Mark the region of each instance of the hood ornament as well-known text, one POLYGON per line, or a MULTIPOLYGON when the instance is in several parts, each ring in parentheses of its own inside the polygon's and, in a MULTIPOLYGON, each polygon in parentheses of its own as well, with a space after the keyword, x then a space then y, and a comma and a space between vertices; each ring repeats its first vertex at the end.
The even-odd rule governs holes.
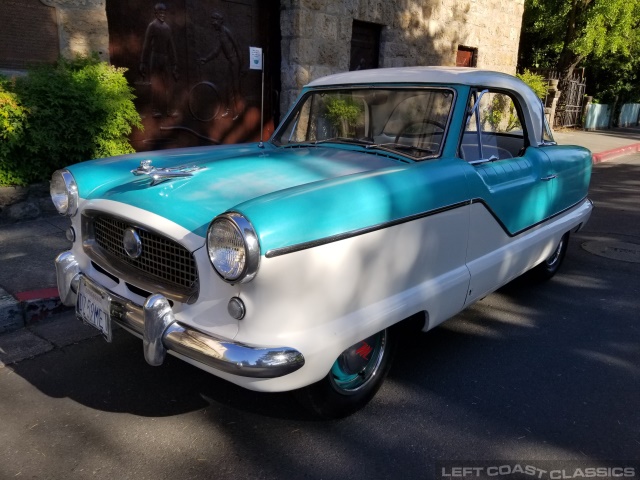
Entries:
POLYGON ((152 159, 141 160, 139 167, 131 171, 135 176, 148 175, 151 179, 151 187, 172 179, 189 177, 193 176, 193 172, 202 170, 206 167, 201 167, 194 165, 189 166, 185 165, 166 168, 157 168, 152 165, 152 159))

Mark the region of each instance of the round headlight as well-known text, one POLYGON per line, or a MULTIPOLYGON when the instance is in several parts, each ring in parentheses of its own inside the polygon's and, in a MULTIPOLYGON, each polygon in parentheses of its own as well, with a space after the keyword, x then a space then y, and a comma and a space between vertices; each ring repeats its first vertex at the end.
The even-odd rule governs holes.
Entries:
POLYGON ((58 170, 53 173, 50 185, 50 192, 52 200, 57 210, 60 214, 72 216, 76 213, 78 206, 78 192, 77 185, 71 172, 64 170, 58 170))
POLYGON ((255 231, 247 219, 238 213, 226 213, 215 218, 210 225, 207 234, 207 247, 210 260, 217 273, 226 281, 230 283, 246 283, 255 277, 258 269, 260 258, 260 246, 255 231))

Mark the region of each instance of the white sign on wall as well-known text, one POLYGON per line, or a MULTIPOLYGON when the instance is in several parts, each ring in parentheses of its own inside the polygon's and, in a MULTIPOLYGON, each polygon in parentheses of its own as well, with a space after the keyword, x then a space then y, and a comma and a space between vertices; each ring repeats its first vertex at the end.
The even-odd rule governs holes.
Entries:
POLYGON ((250 53, 249 58, 250 56, 250 70, 263 70, 262 59, 262 48, 258 47, 249 47, 250 53))

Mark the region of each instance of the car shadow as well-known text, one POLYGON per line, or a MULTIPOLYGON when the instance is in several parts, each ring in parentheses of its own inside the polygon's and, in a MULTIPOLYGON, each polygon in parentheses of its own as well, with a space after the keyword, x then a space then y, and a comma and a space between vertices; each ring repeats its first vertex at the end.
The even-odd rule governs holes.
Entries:
POLYGON ((201 370, 169 355, 161 367, 152 367, 144 360, 141 340, 120 329, 114 332, 114 340, 110 345, 100 337, 95 337, 10 367, 46 395, 55 398, 67 397, 90 408, 109 412, 128 413, 145 417, 160 417, 176 415, 209 407, 212 403, 261 415, 295 419, 307 419, 312 418, 286 393, 273 394, 249 391, 201 370))

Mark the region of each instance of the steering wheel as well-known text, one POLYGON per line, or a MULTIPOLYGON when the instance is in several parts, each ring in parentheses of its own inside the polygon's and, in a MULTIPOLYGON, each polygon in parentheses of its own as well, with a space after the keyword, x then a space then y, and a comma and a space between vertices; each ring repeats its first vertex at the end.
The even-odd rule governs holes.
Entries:
MULTIPOLYGON (((403 127, 395 137, 394 143, 399 143, 399 140, 406 132, 411 130, 414 126, 432 125, 438 128, 443 133, 445 129, 445 125, 443 123, 433 120, 421 120, 423 121, 412 122, 405 125, 403 127)), ((408 133, 407 136, 419 136, 424 135, 425 128, 423 128, 418 131, 422 133, 408 133)))

